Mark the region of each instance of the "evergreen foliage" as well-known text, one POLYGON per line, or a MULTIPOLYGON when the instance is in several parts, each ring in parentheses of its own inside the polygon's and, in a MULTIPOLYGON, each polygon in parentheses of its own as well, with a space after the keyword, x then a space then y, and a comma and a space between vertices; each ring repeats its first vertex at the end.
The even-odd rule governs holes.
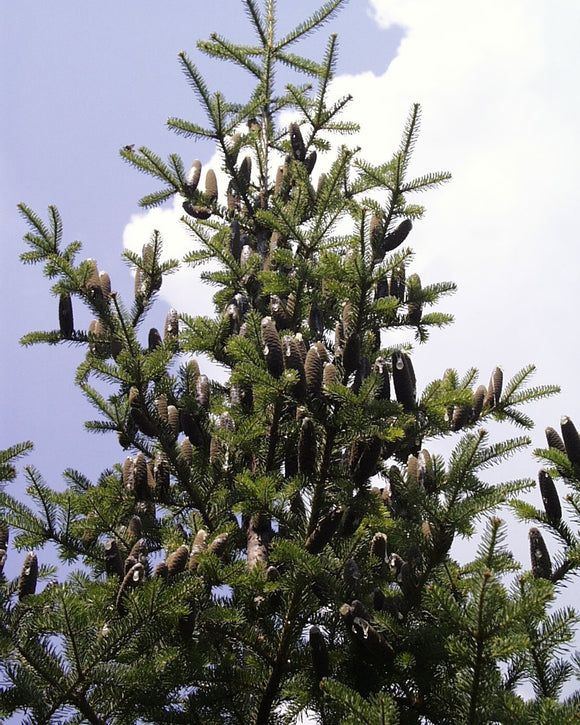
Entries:
MULTIPOLYGON (((135 298, 126 305, 91 258, 80 262, 81 244, 66 244, 59 212, 51 205, 46 221, 23 203, 19 208, 28 226, 23 263, 41 264, 59 302, 59 328, 27 334, 22 343, 77 344, 86 351, 75 380, 100 417, 85 424, 90 431, 115 433, 127 456, 92 481, 79 471, 65 470, 66 490, 53 491, 31 465, 24 469, 28 499, 18 500, 5 484, 0 492, 0 554, 3 567, 10 533, 15 550, 28 550, 19 579, 0 581, 0 715, 21 714, 24 723, 292 723, 305 711, 322 723, 576 723, 580 698, 569 686, 580 665, 568 653, 578 616, 570 609, 554 608, 555 595, 580 566, 580 439, 570 419, 562 419, 562 439, 550 428, 539 481, 544 511, 518 498, 535 484, 485 474, 531 442, 524 435, 494 442, 486 429, 490 421, 507 421, 524 430, 533 426, 522 405, 557 392, 556 386, 529 386, 533 365, 505 380, 497 367, 488 386, 477 385, 477 371, 447 369, 430 383, 414 372, 411 344, 398 345, 392 331, 404 330, 424 344, 432 328, 452 322, 436 305, 456 288, 452 282, 427 282, 409 271, 413 256, 406 240, 423 211, 413 194, 445 183, 451 176, 440 172, 408 176, 420 124, 420 107, 412 107, 399 146, 387 161, 370 163, 346 143, 355 126, 339 115, 350 98, 330 99, 338 43, 333 35, 320 63, 293 53, 296 42, 320 28, 345 1, 331 0, 287 34, 278 35, 274 0, 243 0, 256 45, 238 45, 216 34, 198 45, 200 52, 243 68, 255 82, 247 103, 235 103, 210 90, 190 57, 181 52, 179 63, 206 116, 206 125, 171 117, 168 127, 189 139, 212 138, 220 152, 228 188, 218 189, 216 172, 171 154, 166 162, 146 147, 121 149, 122 159, 160 184, 139 203, 148 208, 179 195, 193 246, 183 261, 164 260, 161 234, 144 241, 142 254, 123 254, 135 275, 135 298), (215 287, 215 316, 201 317, 169 311, 164 332, 142 329, 165 277, 185 263, 195 267, 211 262, 202 276, 215 287), (508 502, 531 527, 531 570, 522 569, 506 546, 506 529, 496 510, 508 502), (484 531, 472 561, 462 565, 449 554, 455 539, 473 536, 477 528, 484 531), (44 546, 55 544, 61 561, 74 565, 68 574, 42 564, 44 546), (307 77, 307 84, 276 87, 276 70, 281 65, 307 77), (82 304, 95 316, 88 330, 76 329, 73 309, 82 304), (203 371, 202 353, 223 366, 224 376, 212 381, 203 371), (455 441, 448 461, 434 451, 442 437, 455 441), (552 563, 541 530, 561 544, 552 563), (571 493, 561 502, 553 479, 563 478, 571 493), (318 158, 329 158, 319 179, 313 178, 318 158)), ((0 478, 6 484, 16 476, 12 461, 32 448, 26 442, 1 453, 0 478)))

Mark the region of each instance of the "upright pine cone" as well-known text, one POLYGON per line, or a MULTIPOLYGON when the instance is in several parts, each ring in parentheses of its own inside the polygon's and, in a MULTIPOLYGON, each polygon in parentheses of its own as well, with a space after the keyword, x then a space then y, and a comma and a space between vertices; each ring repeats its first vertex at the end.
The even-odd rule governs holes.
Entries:
POLYGON ((318 554, 330 540, 337 529, 342 518, 343 512, 339 507, 330 511, 318 524, 308 537, 305 543, 305 547, 308 552, 314 555, 318 554))
POLYGON ((72 335, 74 331, 74 323, 72 303, 71 298, 69 294, 61 294, 59 300, 59 321, 60 333, 64 338, 69 339, 72 335))
POLYGON ((298 465, 300 473, 308 476, 315 472, 316 465, 317 445, 316 432, 311 418, 305 417, 302 421, 299 438, 298 447, 298 465))
POLYGON ((201 174, 202 165, 199 159, 193 160, 193 162, 185 177, 183 191, 186 196, 192 196, 197 189, 201 174))
POLYGON ((544 468, 539 471, 539 485, 543 503, 546 514, 549 521, 554 527, 560 523, 562 514, 560 500, 555 485, 551 476, 544 468))
POLYGON ((109 539, 105 544, 104 550, 105 566, 105 571, 108 576, 116 576, 122 579, 123 575, 123 563, 117 540, 115 539, 109 539))
POLYGON ((495 367, 491 375, 486 397, 484 401, 484 407, 496 407, 499 403, 501 396, 503 384, 503 370, 499 367, 495 367))
POLYGON ((305 160, 306 150, 300 127, 297 123, 292 123, 289 128, 291 145, 294 158, 302 163, 305 160))
POLYGON ((189 557, 189 549, 186 544, 182 544, 180 547, 169 555, 166 560, 169 576, 175 576, 184 571, 185 571, 189 557))
POLYGON ((207 550, 207 532, 201 528, 195 536, 188 565, 190 570, 197 571, 200 556, 207 550))
POLYGON ((314 397, 319 396, 322 391, 323 371, 324 363, 327 359, 326 349, 321 342, 317 342, 307 351, 305 366, 304 364, 306 385, 308 394, 314 397))
POLYGON ((35 593, 38 574, 38 561, 35 552, 29 552, 25 558, 21 572, 18 587, 18 598, 20 602, 24 597, 35 593))
POLYGON ((282 341, 284 356, 284 363, 287 370, 294 370, 297 374, 297 382, 294 384, 292 392, 294 397, 299 401, 303 401, 306 395, 306 383, 305 370, 297 340, 293 337, 289 335, 285 335, 282 341))
POLYGON ((309 631, 309 643, 311 654, 313 667, 317 681, 319 681, 330 674, 328 649, 323 634, 318 626, 312 625, 309 631))
POLYGON ((248 522, 246 535, 247 539, 247 566, 250 571, 257 565, 262 564, 266 570, 269 563, 269 545, 273 534, 270 522, 268 518, 262 515, 254 514, 248 522))
POLYGON ((117 595, 116 606, 120 614, 126 614, 126 608, 124 602, 124 598, 126 594, 135 589, 144 582, 145 572, 144 568, 141 563, 137 562, 130 568, 124 578, 117 595))
POLYGON ((545 432, 546 437, 549 448, 553 448, 565 454, 566 454, 566 448, 562 439, 555 429, 552 427, 546 427, 545 432))
POLYGON ((205 192, 210 201, 216 201, 218 197, 218 191, 217 180, 216 175, 213 169, 209 169, 206 175, 205 188, 205 192))
POLYGON ((279 337, 276 327, 273 321, 270 317, 264 317, 261 323, 261 336, 264 347, 264 354, 268 370, 271 375, 276 378, 280 378, 284 371, 284 360, 282 344, 279 337))
POLYGON ((534 527, 529 530, 530 553, 532 569, 532 573, 535 578, 551 579, 552 567, 550 557, 544 540, 541 533, 537 528, 534 527))
POLYGON ((580 436, 574 424, 570 418, 564 415, 561 420, 561 426, 562 436, 565 448, 566 454, 573 465, 580 467, 580 436))
POLYGON ((411 361, 408 355, 401 351, 395 351, 392 355, 392 370, 393 380, 397 401, 402 404, 406 412, 414 409, 416 404, 416 382, 415 375, 411 361))

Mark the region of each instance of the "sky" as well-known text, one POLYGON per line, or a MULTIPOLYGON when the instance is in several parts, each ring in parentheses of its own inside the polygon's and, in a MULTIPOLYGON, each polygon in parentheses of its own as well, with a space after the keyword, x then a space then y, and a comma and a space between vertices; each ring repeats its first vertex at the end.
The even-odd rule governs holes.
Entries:
MULTIPOLYGON (((578 35, 580 8, 576 0, 558 0, 549 5, 541 0, 437 0, 352 0, 341 13, 301 49, 321 57, 329 32, 339 34, 340 58, 333 92, 355 96, 346 116, 361 123, 360 136, 349 141, 362 147, 362 156, 373 162, 388 160, 396 146, 411 104, 419 101, 423 111, 421 134, 415 152, 412 172, 451 171, 453 181, 417 199, 428 209, 407 240, 417 253, 413 267, 425 284, 450 279, 458 284, 457 294, 440 302, 439 309, 455 314, 455 325, 433 333, 428 343, 413 352, 419 389, 451 366, 462 372, 475 365, 485 385, 494 366, 501 365, 507 379, 529 362, 537 366, 534 384, 559 383, 561 395, 525 409, 536 421, 531 448, 545 446, 544 427, 558 427, 561 415, 569 415, 580 427, 580 402, 577 391, 578 334, 573 319, 579 299, 580 248, 577 227, 580 107, 578 35)), ((163 231, 167 255, 179 258, 193 246, 176 222, 181 212, 171 203, 145 214, 136 203, 153 185, 122 162, 117 151, 126 144, 146 145, 164 157, 173 151, 218 169, 211 147, 179 138, 164 127, 169 115, 201 120, 199 108, 178 67, 177 53, 185 49, 199 64, 211 88, 234 96, 244 89, 243 78, 197 54, 194 43, 215 30, 235 41, 248 39, 245 16, 238 0, 217 0, 210 6, 176 0, 88 4, 62 0, 58 4, 5 3, 0 34, 3 111, 0 121, 1 332, 4 344, 0 365, 0 447, 31 438, 36 448, 26 462, 38 467, 49 484, 62 487, 61 471, 70 466, 92 477, 124 457, 114 439, 85 433, 81 423, 95 414, 70 382, 83 353, 78 348, 20 347, 17 340, 29 330, 57 328, 57 305, 39 268, 24 268, 18 261, 26 228, 15 207, 22 200, 44 216, 48 205, 57 204, 63 217, 66 240, 82 239, 85 257, 95 257, 126 301, 133 294, 131 272, 119 260, 124 245, 139 250, 154 227, 163 231)), ((190 313, 209 314, 208 296, 190 269, 166 283, 148 324, 162 329, 168 306, 190 313)), ((536 477, 539 466, 529 450, 493 474, 507 478, 536 477)), ((282 32, 317 4, 302 0, 280 4, 282 32)), ((515 526, 509 542, 527 566, 527 531, 515 526)), ((11 554, 10 564, 17 573, 23 555, 11 554)), ((87 327, 90 319, 79 314, 77 325, 87 327)), ((434 441, 431 452, 449 450, 434 441)), ((504 437, 521 433, 504 426, 504 437)))

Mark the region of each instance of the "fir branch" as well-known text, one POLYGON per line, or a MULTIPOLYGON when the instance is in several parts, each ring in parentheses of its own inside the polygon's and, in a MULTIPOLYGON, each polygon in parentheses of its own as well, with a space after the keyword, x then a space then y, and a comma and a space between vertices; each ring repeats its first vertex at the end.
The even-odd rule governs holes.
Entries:
POLYGON ((287 46, 308 35, 319 28, 344 4, 346 0, 328 0, 306 20, 300 23, 289 33, 283 38, 276 43, 276 52, 287 46))
POLYGON ((260 10, 256 4, 255 0, 243 0, 246 13, 252 24, 263 47, 268 45, 268 36, 266 27, 264 24, 264 19, 260 10))
POLYGON ((29 451, 33 449, 34 445, 30 440, 13 445, 6 449, 0 450, 0 484, 13 480, 16 476, 16 469, 13 465, 13 462, 26 455, 29 451))
POLYGON ((212 41, 202 41, 198 42, 198 48, 210 56, 230 61, 246 70, 257 78, 261 78, 261 67, 250 60, 250 55, 255 55, 260 52, 257 48, 252 48, 235 44, 228 41, 222 36, 216 33, 212 33, 210 37, 212 41))
POLYGON ((179 54, 179 60, 180 64, 189 84, 196 94, 209 119, 214 123, 214 118, 212 110, 212 104, 209 90, 204 80, 195 64, 189 59, 186 53, 182 51, 179 54))

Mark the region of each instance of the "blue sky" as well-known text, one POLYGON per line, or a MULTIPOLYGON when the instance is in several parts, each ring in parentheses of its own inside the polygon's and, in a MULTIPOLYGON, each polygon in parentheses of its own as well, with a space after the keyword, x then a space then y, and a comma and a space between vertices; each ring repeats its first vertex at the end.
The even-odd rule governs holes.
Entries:
MULTIPOLYGON (((580 352, 574 314, 579 304, 580 246, 578 242, 580 87, 578 83, 580 8, 576 0, 564 0, 549 6, 541 0, 474 0, 352 0, 340 15, 302 49, 321 54, 329 32, 338 32, 341 51, 335 93, 354 93, 351 115, 363 124, 359 142, 365 158, 386 160, 395 147, 411 102, 423 104, 423 131, 415 155, 416 171, 450 170, 453 182, 421 199, 428 211, 409 239, 417 254, 415 267, 425 283, 450 279, 460 286, 455 298, 441 303, 441 309, 455 313, 456 325, 433 336, 414 358, 420 388, 448 368, 479 367, 483 384, 497 363, 508 378, 530 361, 539 367, 534 383, 559 383, 563 395, 527 410, 537 422, 532 446, 544 446, 543 429, 567 414, 580 426, 576 363, 580 352)), ((136 201, 153 186, 121 161, 117 150, 125 144, 147 145, 163 156, 176 151, 187 161, 197 157, 211 164, 211 149, 177 137, 164 127, 167 116, 200 119, 194 98, 178 68, 177 53, 185 49, 204 70, 210 87, 237 94, 241 78, 195 53, 195 41, 216 30, 235 41, 249 37, 245 16, 238 0, 216 0, 212 5, 174 0, 93 4, 61 0, 57 3, 4 3, 0 36, 3 100, 0 141, 1 296, 3 353, 0 362, 0 446, 31 438, 37 448, 29 458, 51 485, 61 485, 60 472, 69 465, 92 477, 125 456, 114 439, 87 434, 81 424, 94 413, 70 382, 83 353, 77 348, 19 348, 17 339, 27 331, 57 327, 57 304, 38 268, 24 269, 18 261, 25 227, 15 208, 22 200, 44 215, 47 205, 56 204, 63 215, 66 240, 82 239, 85 257, 94 257, 112 275, 114 287, 129 300, 133 278, 119 259, 124 244, 139 249, 153 226, 167 229, 168 253, 178 257, 191 247, 179 231, 172 203, 145 216, 136 201)), ((169 303, 181 311, 203 298, 190 271, 165 286, 149 325, 162 328, 169 303)), ((538 465, 529 453, 509 465, 507 478, 536 477, 538 465)), ((318 3, 279 1, 282 28, 318 3)), ((527 565, 526 530, 511 542, 527 565)), ((9 562, 17 572, 22 558, 12 553, 9 562)))

